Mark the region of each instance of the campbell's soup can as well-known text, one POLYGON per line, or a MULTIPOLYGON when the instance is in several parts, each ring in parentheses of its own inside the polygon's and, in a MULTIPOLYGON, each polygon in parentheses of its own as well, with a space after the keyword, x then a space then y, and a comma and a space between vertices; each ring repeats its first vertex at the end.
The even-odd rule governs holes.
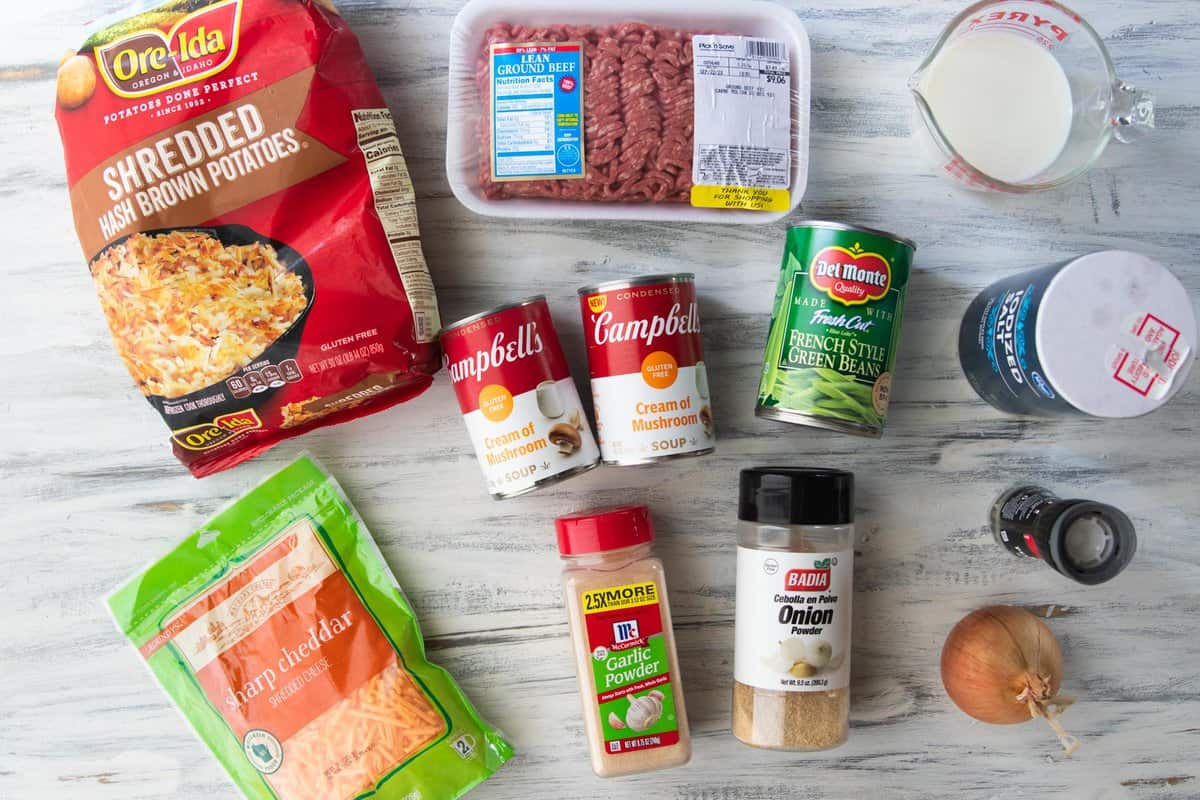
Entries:
POLYGON ((1083 415, 1106 418, 1129 418, 1152 412, 1166 403, 1182 389, 1195 358, 1197 323, 1191 299, 1183 285, 1164 265, 1134 252, 1112 250, 1093 253, 1067 262, 1024 272, 1001 280, 984 289, 967 308, 959 331, 959 357, 964 374, 980 397, 1003 412, 1034 416, 1083 415))
POLYGON ((598 436, 604 463, 619 465, 638 465, 670 458, 705 454, 714 450, 715 434, 706 370, 703 358, 700 321, 693 274, 669 274, 609 282, 579 289, 598 436))
POLYGON ((599 463, 599 452, 559 342, 545 298, 536 296, 473 315, 446 326, 441 335, 444 365, 454 387, 480 465, 493 498, 511 498, 596 467, 599 463))

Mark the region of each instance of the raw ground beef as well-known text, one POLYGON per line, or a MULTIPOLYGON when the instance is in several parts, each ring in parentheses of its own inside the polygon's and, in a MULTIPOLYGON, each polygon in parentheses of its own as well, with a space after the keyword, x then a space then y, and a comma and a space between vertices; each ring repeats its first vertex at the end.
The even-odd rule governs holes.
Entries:
POLYGON ((482 110, 490 107, 490 45, 497 43, 583 41, 584 134, 587 168, 586 178, 497 182, 492 180, 490 114, 480 113, 480 183, 488 199, 533 198, 613 202, 691 202, 694 129, 694 89, 691 33, 631 22, 613 26, 579 26, 559 25, 544 27, 497 25, 487 32, 476 75, 482 110))

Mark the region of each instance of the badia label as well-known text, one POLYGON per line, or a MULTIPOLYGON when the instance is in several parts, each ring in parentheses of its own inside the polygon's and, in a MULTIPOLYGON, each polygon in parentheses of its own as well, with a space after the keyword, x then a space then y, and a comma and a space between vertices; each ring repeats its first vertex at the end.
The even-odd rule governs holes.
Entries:
POLYGON ((738 547, 737 555, 734 675, 737 682, 763 689, 794 692, 840 690, 848 686, 853 565, 853 550, 828 553, 781 553, 738 547))
POLYGON ((877 436, 881 434, 887 414, 904 301, 914 248, 910 243, 888 235, 856 229, 814 224, 789 230, 767 345, 758 402, 758 415, 877 436))
POLYGON ((679 741, 679 737, 658 586, 651 581, 590 590, 583 595, 585 622, 605 749, 610 755, 673 745, 679 741))

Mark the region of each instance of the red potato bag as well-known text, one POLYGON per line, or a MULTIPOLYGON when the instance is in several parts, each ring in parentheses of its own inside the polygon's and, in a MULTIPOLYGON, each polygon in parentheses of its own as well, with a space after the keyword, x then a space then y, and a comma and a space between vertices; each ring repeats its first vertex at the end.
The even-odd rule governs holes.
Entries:
POLYGON ((67 54, 59 69, 56 103, 76 228, 118 351, 142 392, 169 425, 174 453, 198 478, 233 466, 294 435, 382 410, 425 391, 439 365, 437 300, 420 245, 415 197, 393 121, 354 35, 329 3, 316 0, 169 0, 145 11, 145 3, 98 22, 77 54, 67 54))

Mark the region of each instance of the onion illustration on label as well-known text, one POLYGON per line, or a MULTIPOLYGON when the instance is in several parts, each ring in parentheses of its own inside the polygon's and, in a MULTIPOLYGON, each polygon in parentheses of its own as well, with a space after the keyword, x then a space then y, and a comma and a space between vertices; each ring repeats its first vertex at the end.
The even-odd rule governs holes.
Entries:
POLYGON ((779 642, 778 648, 763 658, 763 665, 774 672, 790 674, 794 677, 811 677, 823 671, 833 672, 839 669, 844 657, 844 653, 835 654, 833 646, 827 639, 810 640, 800 637, 792 637, 779 642))

